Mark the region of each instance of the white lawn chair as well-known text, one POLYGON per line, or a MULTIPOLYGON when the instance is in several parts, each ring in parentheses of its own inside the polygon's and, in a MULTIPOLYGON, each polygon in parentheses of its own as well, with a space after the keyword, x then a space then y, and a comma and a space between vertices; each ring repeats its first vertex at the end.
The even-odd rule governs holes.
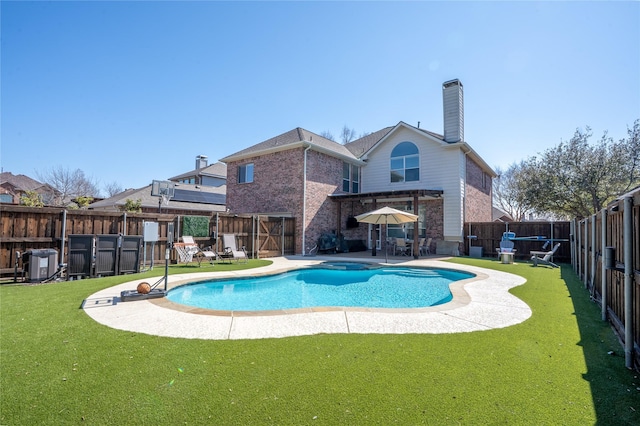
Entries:
POLYGON ((556 243, 552 250, 546 252, 540 251, 531 251, 530 254, 532 254, 531 259, 536 267, 538 263, 548 265, 554 267, 559 267, 550 260, 559 247, 561 243, 556 243))
POLYGON ((244 259, 244 263, 248 263, 248 256, 243 245, 240 250, 237 248, 235 234, 223 234, 223 244, 224 250, 220 257, 227 259, 235 259, 238 263, 240 259, 244 259))
POLYGON ((174 246, 178 254, 179 262, 189 263, 195 259, 198 263, 198 266, 201 266, 201 262, 206 259, 208 259, 210 264, 213 264, 217 256, 213 251, 200 249, 198 245, 195 242, 192 236, 182 236, 182 243, 175 243, 174 246))

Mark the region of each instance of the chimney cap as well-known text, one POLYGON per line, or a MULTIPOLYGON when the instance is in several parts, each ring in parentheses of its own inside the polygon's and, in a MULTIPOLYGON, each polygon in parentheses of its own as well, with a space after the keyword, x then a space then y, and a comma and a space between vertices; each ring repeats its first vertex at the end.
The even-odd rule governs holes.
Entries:
POLYGON ((450 80, 443 83, 443 86, 444 88, 449 87, 455 85, 462 87, 462 84, 459 79, 452 79, 454 80, 450 80))

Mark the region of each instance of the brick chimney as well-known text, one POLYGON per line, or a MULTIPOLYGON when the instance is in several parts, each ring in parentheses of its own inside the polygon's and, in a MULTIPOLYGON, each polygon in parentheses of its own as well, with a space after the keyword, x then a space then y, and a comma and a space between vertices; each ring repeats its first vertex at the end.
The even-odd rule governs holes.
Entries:
POLYGON ((208 166, 208 157, 205 155, 198 155, 196 158, 196 169, 200 169, 208 166))
POLYGON ((444 130, 444 141, 451 143, 464 141, 464 116, 463 93, 463 85, 457 78, 443 83, 443 108, 444 130))

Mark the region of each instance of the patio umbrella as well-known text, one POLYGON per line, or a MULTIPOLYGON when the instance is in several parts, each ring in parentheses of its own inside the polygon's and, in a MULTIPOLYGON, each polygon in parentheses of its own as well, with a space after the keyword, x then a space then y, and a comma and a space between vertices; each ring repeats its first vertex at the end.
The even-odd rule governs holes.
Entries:
MULTIPOLYGON (((418 216, 407 212, 388 207, 384 207, 379 209, 359 215, 355 217, 358 222, 361 222, 373 224, 400 224, 418 221, 418 216)), ((388 262, 387 251, 385 249, 385 262, 388 262)))

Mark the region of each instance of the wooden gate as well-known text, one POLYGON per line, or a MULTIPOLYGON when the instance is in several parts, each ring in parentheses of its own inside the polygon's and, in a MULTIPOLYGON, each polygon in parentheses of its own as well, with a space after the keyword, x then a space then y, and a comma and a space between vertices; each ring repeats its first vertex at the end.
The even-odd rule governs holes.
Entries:
POLYGON ((256 216, 257 223, 256 242, 259 257, 269 257, 294 254, 294 245, 295 231, 294 221, 290 219, 286 220, 282 217, 276 217, 256 216))

